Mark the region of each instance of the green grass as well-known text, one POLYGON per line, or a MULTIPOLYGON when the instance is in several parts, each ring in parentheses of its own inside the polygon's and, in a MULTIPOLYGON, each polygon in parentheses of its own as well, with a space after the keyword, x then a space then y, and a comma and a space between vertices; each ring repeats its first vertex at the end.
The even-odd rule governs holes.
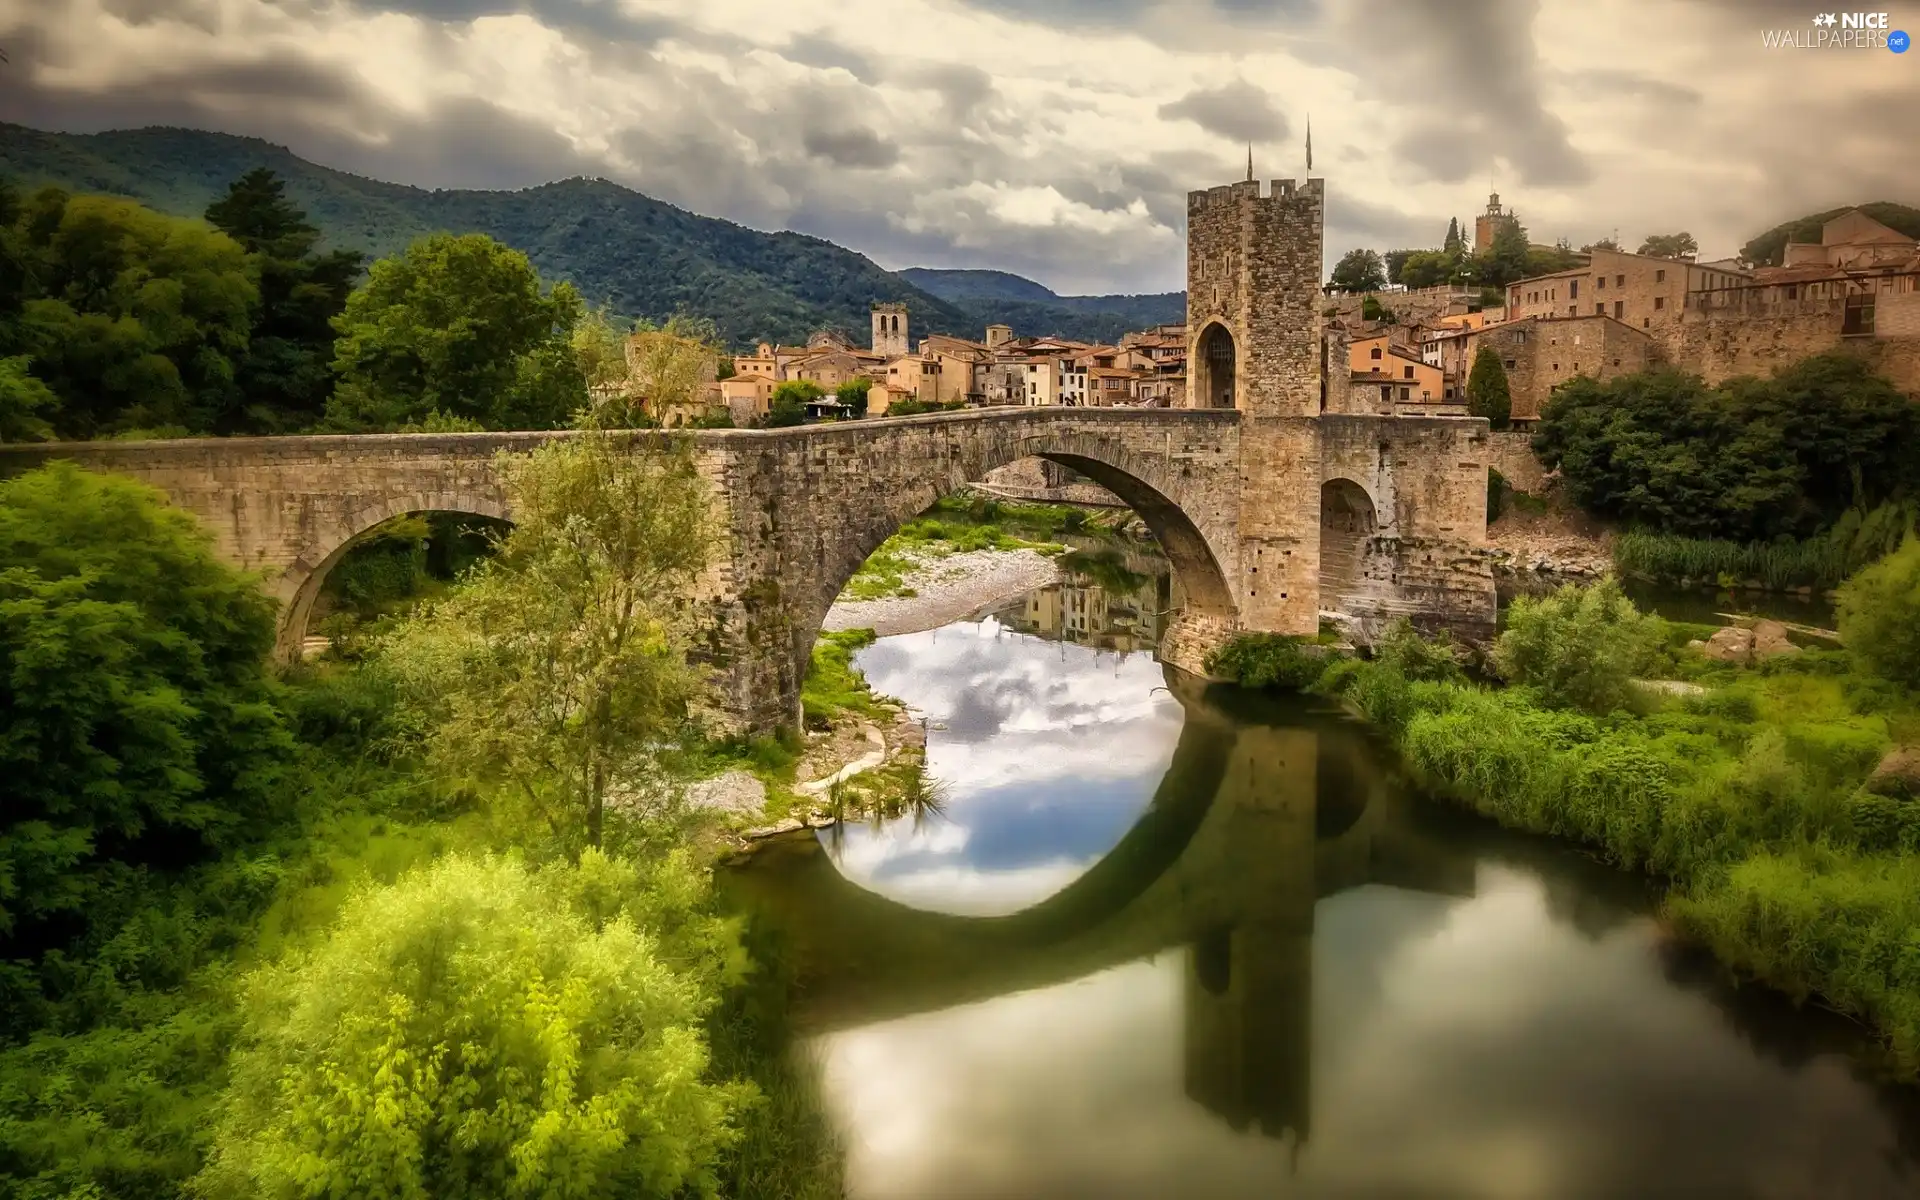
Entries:
POLYGON ((812 653, 808 675, 802 690, 803 723, 810 729, 825 729, 848 713, 875 721, 884 717, 885 710, 852 660, 855 651, 873 643, 875 635, 871 628, 822 633, 816 641, 812 653))
POLYGON ((1911 502, 1886 504, 1867 512, 1851 509, 1831 529, 1811 538, 1763 543, 1745 543, 1640 532, 1624 533, 1614 541, 1614 562, 1621 572, 1657 582, 1682 585, 1707 584, 1730 587, 1754 584, 1781 591, 1803 588, 1831 589, 1865 566, 1892 552, 1915 525, 1916 509, 1911 502))

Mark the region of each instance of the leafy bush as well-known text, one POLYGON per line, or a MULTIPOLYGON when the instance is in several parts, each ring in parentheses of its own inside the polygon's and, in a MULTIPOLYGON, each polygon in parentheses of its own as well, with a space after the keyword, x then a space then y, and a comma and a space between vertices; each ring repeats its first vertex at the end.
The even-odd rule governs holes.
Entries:
POLYGON ((1303 692, 1312 689, 1320 679, 1327 665, 1325 654, 1317 649, 1309 649, 1296 638, 1276 634, 1249 633, 1238 635, 1208 656, 1205 664, 1208 671, 1245 686, 1303 692))
POLYGON ((1492 661, 1503 678, 1535 689, 1545 704, 1603 714, 1627 707, 1631 695, 1630 680, 1654 665, 1665 636, 1661 619, 1640 613, 1612 578, 1590 586, 1566 585, 1545 598, 1517 597, 1507 613, 1507 627, 1495 643, 1492 661))
POLYGON ((1440 682, 1458 682, 1464 679, 1459 658, 1459 649, 1448 633, 1442 632, 1431 640, 1423 638, 1406 618, 1400 618, 1390 625, 1374 647, 1374 658, 1382 665, 1398 672, 1411 681, 1440 682))
POLYGON ((854 652, 877 640, 871 628, 821 633, 813 648, 808 675, 802 690, 803 721, 809 729, 826 729, 845 712, 871 717, 880 715, 879 707, 864 677, 852 661, 854 652))
POLYGON ((1920 539, 1910 539, 1900 550, 1855 575, 1839 590, 1838 617, 1843 644, 1864 670, 1907 689, 1920 689, 1920 539))
POLYGON ((326 944, 255 973, 248 981, 242 1038, 208 1162, 196 1187, 206 1197, 338 1194, 492 1197, 613 1194, 666 1197, 715 1187, 715 1161, 735 1136, 734 1113, 753 1096, 749 1087, 707 1081, 708 1051, 703 1021, 723 980, 737 977, 742 964, 732 925, 704 913, 705 881, 678 855, 648 870, 589 850, 576 867, 533 872, 509 860, 451 857, 349 902, 326 944))

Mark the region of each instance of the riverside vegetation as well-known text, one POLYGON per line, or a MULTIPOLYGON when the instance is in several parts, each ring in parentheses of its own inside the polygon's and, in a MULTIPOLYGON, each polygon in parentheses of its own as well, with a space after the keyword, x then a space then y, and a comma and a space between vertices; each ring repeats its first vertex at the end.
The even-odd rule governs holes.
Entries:
POLYGON ((59 465, 0 483, 0 687, 8 716, 0 750, 10 797, 0 821, 0 1191, 21 1197, 839 1195, 841 1160, 803 1065, 787 1054, 780 956, 714 900, 708 868, 724 831, 682 800, 681 780, 711 758, 752 754, 706 737, 680 614, 657 600, 704 560, 706 509, 688 456, 610 454, 607 434, 504 463, 522 520, 459 582, 370 641, 360 656, 275 679, 265 671, 274 613, 254 580, 219 563, 204 532, 144 486, 59 465))
POLYGON ((1267 636, 1241 637, 1218 653, 1212 667, 1244 684, 1323 693, 1349 703, 1388 736, 1427 787, 1512 827, 1581 841, 1622 866, 1670 878, 1666 910, 1673 922, 1735 969, 1803 999, 1813 997, 1868 1021, 1884 1036, 1893 1070, 1908 1079, 1920 1075, 1920 751, 1920 540, 1851 577, 1840 591, 1840 626, 1847 651, 1811 648, 1746 667, 1709 660, 1687 645, 1711 629, 1677 625, 1637 611, 1612 580, 1515 602, 1486 665, 1503 687, 1471 680, 1455 645, 1423 639, 1403 622, 1390 631, 1367 662, 1312 643, 1267 636), (1674 677, 1696 685, 1682 696, 1635 681, 1674 677))
POLYGON ((1662 367, 1604 381, 1581 375, 1555 388, 1532 441, 1541 463, 1558 471, 1566 499, 1592 515, 1625 527, 1615 542, 1616 565, 1625 573, 1667 584, 1829 589, 1901 544, 1920 513, 1920 409, 1850 352, 1834 352, 1808 357, 1768 379, 1737 377, 1711 387, 1695 376, 1662 367))

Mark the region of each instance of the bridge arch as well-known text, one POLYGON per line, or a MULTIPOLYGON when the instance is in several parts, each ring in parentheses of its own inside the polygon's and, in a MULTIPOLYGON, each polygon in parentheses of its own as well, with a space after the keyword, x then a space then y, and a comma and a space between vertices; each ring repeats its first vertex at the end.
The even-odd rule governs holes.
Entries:
POLYGON ((326 524, 285 569, 273 586, 281 605, 275 655, 283 662, 296 662, 300 657, 311 614, 330 571, 374 528, 393 518, 409 514, 439 512, 469 515, 507 522, 513 519, 503 495, 491 492, 466 490, 451 492, 427 492, 380 497, 350 511, 341 518, 326 524))
POLYGON ((1372 496, 1364 486, 1348 477, 1334 477, 1322 483, 1320 493, 1319 548, 1320 584, 1323 607, 1337 607, 1342 596, 1357 590, 1363 577, 1367 545, 1378 529, 1378 511, 1372 496))
POLYGON ((1225 564, 1234 561, 1232 543, 1188 511, 1195 506, 1192 486, 1175 474, 1169 456, 1138 454, 1120 440, 1069 430, 996 441, 980 459, 953 464, 949 471, 918 478, 887 495, 875 512, 851 515, 838 531, 822 527, 816 534, 819 587, 810 597, 791 597, 798 610, 793 629, 795 678, 803 678, 828 611, 863 564, 887 539, 943 497, 963 489, 995 469, 1032 456, 1065 466, 1113 493, 1142 519, 1167 557, 1184 590, 1187 614, 1231 626, 1238 608, 1225 564))

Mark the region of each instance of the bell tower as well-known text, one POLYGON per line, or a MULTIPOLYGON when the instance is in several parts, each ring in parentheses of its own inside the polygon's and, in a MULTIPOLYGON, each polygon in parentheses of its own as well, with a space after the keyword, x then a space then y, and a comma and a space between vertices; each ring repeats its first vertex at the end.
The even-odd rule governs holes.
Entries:
POLYGON ((872 307, 872 335, 870 344, 873 352, 889 359, 908 354, 910 342, 907 307, 900 303, 875 303, 872 307))

